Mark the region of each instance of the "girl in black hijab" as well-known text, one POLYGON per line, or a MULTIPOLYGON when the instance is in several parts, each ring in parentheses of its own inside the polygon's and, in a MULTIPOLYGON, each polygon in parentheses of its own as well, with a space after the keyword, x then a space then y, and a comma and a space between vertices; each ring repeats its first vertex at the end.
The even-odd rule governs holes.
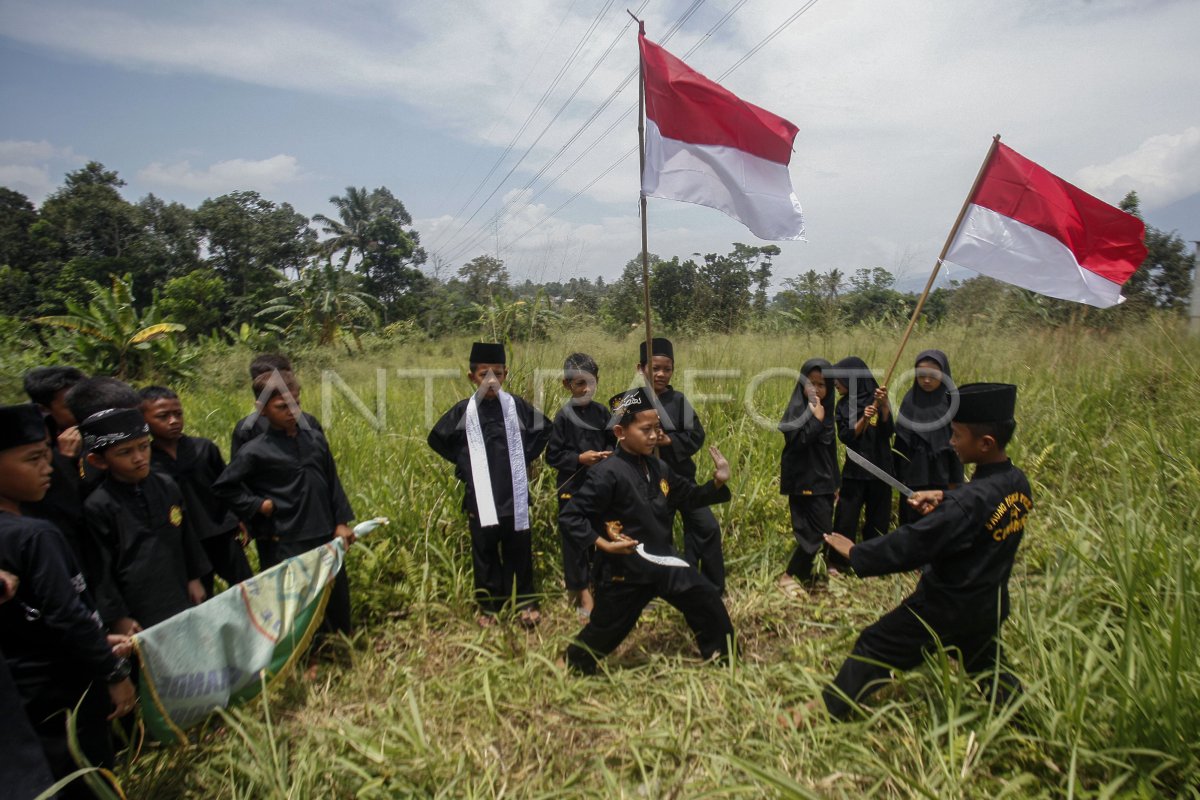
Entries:
POLYGON ((832 531, 834 498, 840 483, 836 455, 833 387, 826 383, 825 372, 833 367, 826 359, 814 358, 803 363, 797 383, 779 426, 785 440, 780 462, 780 492, 788 497, 792 529, 796 542, 796 547, 779 585, 791 594, 799 589, 798 582, 811 584, 813 566, 817 552, 823 547, 823 534, 832 531))
MULTIPOLYGON (((963 467, 950 443, 950 392, 952 385, 950 364, 945 353, 939 350, 925 350, 918 355, 915 362, 916 372, 912 386, 903 399, 896 421, 895 449, 897 477, 913 490, 937 489, 945 490, 964 482, 963 467)), ((920 518, 920 514, 911 509, 907 503, 900 503, 900 523, 904 524, 920 518)))
MULTIPOLYGON (((894 429, 886 389, 880 388, 863 359, 852 356, 840 360, 830 371, 840 396, 835 409, 837 436, 848 449, 854 450, 885 471, 892 473, 891 439, 894 429)), ((891 520, 892 491, 890 487, 847 458, 843 467, 841 488, 834 519, 834 530, 855 542, 858 533, 860 513, 865 512, 863 540, 887 533, 891 520)), ((845 563, 834 555, 833 562, 843 568, 845 563)))

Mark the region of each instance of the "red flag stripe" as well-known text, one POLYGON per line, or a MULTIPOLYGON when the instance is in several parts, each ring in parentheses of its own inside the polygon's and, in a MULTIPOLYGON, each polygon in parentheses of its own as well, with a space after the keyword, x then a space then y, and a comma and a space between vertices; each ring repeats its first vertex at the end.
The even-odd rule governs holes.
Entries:
POLYGON ((798 127, 783 118, 743 100, 689 67, 683 62, 643 36, 638 36, 645 69, 646 115, 657 124, 663 137, 692 144, 726 146, 781 164, 788 164, 798 127))
POLYGON ((1013 219, 1056 238, 1072 252, 1079 266, 1118 284, 1123 284, 1145 259, 1144 224, 1141 220, 1090 195, 1022 156, 1003 144, 999 144, 987 167, 971 202, 1013 219))

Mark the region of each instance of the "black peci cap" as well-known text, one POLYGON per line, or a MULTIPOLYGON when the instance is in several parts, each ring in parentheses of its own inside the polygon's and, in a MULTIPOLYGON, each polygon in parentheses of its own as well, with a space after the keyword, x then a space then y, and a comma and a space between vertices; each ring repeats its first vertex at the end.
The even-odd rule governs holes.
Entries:
POLYGON ((96 452, 104 450, 126 440, 149 435, 149 428, 141 411, 137 409, 107 409, 92 414, 79 425, 86 452, 96 452))
POLYGON ((469 363, 474 364, 506 364, 506 355, 503 343, 493 343, 475 342, 472 346, 470 354, 469 363))
POLYGON ((639 387, 612 396, 609 400, 609 408, 614 414, 618 415, 623 419, 633 416, 643 411, 655 410, 654 402, 644 387, 639 387))
POLYGON ((46 441, 48 432, 44 415, 38 407, 31 403, 0 406, 0 451, 46 441))
POLYGON ((958 408, 952 421, 963 423, 986 423, 1003 422, 1014 419, 1017 390, 1017 385, 1000 383, 973 383, 958 387, 958 408))
MULTIPOLYGON (((666 338, 655 337, 652 341, 653 351, 653 355, 658 356, 663 356, 674 360, 672 343, 666 338)), ((640 363, 644 364, 648 363, 646 352, 646 344, 644 340, 640 343, 639 350, 640 363)))

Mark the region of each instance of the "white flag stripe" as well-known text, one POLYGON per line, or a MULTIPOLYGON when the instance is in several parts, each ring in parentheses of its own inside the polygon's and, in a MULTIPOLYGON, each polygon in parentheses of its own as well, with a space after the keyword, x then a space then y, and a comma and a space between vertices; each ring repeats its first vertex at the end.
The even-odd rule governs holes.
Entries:
POLYGON ((646 168, 643 177, 643 191, 649 196, 695 203, 717 209, 744 224, 759 238, 767 240, 805 240, 801 206, 792 189, 788 166, 752 155, 732 147, 691 144, 663 137, 654 121, 646 119, 646 168))
POLYGON ((1080 266, 1071 250, 1058 239, 1052 236, 985 207, 971 203, 944 261, 1048 296, 1104 308, 1113 306, 1125 301, 1120 292, 1122 286, 1080 266))

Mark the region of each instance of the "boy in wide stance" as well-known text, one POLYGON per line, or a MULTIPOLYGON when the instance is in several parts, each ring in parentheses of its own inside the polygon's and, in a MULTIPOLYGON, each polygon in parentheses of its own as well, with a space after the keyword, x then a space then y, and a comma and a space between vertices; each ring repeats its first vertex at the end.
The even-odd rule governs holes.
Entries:
POLYGON ((909 502, 923 517, 887 535, 856 544, 836 532, 825 537, 830 546, 847 558, 859 577, 882 575, 922 568, 923 574, 913 594, 862 632, 823 700, 831 716, 844 718, 888 677, 890 669, 908 670, 922 663, 925 651, 935 646, 935 637, 947 649, 953 648, 967 673, 995 673, 998 697, 1003 703, 1021 689, 1018 680, 1002 668, 1003 651, 999 643, 1000 626, 1009 613, 1008 579, 1032 503, 1030 486, 1025 474, 1008 459, 1005 449, 1015 429, 1016 385, 982 383, 959 387, 959 407, 953 418, 951 443, 962 462, 978 464, 972 480, 956 489, 915 492, 909 502))
POLYGON ((672 520, 677 509, 696 509, 729 500, 729 464, 715 447, 708 448, 715 465, 713 479, 702 486, 676 473, 653 453, 660 436, 659 415, 645 389, 639 388, 613 397, 608 404, 618 419, 613 431, 619 443, 615 453, 590 469, 587 480, 566 505, 559 519, 564 531, 585 546, 597 546, 595 604, 588 623, 568 648, 565 659, 572 670, 585 674, 595 674, 599 660, 619 646, 637 622, 642 611, 652 599, 659 596, 681 611, 694 634, 703 658, 726 657, 735 633, 717 587, 693 566, 679 558, 672 544, 672 520), (602 521, 605 535, 599 535, 591 523, 594 518, 602 521))

